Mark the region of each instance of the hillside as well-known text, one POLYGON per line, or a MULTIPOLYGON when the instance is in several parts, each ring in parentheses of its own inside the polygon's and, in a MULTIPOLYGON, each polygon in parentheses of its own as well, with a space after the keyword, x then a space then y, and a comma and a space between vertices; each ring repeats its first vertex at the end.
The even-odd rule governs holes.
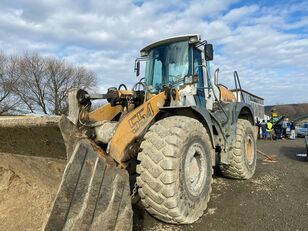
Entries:
POLYGON ((291 119, 296 118, 302 115, 308 115, 308 103, 305 103, 301 104, 291 104, 279 105, 275 105, 265 106, 265 113, 266 115, 270 115, 272 109, 276 109, 277 112, 282 115, 288 115, 291 119))

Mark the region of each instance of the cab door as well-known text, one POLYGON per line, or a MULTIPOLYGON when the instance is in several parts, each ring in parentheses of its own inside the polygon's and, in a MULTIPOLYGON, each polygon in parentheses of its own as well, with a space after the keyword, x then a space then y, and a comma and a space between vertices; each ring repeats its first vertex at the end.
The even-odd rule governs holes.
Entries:
POLYGON ((196 102, 199 107, 205 107, 206 103, 205 97, 204 86, 204 80, 202 64, 202 57, 201 52, 199 49, 195 48, 193 48, 193 76, 197 76, 198 77, 197 88, 197 94, 195 97, 196 102))

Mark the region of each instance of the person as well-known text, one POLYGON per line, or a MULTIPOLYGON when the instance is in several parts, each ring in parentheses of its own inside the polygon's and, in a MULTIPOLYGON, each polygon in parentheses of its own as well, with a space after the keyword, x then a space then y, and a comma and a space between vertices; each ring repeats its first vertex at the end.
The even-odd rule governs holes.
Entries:
POLYGON ((270 140, 273 140, 272 133, 273 124, 269 121, 271 120, 268 120, 266 124, 267 139, 268 138, 270 138, 270 140))
POLYGON ((278 140, 282 138, 283 136, 282 132, 283 134, 283 129, 281 125, 278 125, 274 127, 275 136, 275 140, 278 140))
POLYGON ((257 135, 259 140, 261 137, 260 138, 261 134, 260 136, 261 133, 261 124, 259 120, 257 119, 256 125, 258 129, 258 134, 257 135))
POLYGON ((282 127, 283 137, 286 138, 287 138, 287 134, 286 133, 288 125, 288 123, 285 119, 282 123, 282 127))
POLYGON ((295 140, 295 135, 296 137, 295 131, 295 127, 294 122, 291 122, 290 128, 291 132, 290 139, 295 140))
POLYGON ((267 139, 266 124, 265 120, 263 120, 260 125, 261 125, 262 135, 262 137, 265 141, 267 139))

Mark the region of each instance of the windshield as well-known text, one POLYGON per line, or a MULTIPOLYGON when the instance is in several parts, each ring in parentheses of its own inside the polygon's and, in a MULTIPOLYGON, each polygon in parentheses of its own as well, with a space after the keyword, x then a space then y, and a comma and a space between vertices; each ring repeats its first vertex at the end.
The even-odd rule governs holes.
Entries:
POLYGON ((188 75, 189 71, 188 47, 188 41, 184 41, 160 46, 153 49, 149 52, 149 54, 146 66, 146 76, 147 84, 152 86, 154 91, 158 91, 162 89, 162 85, 169 85, 174 86, 183 83, 184 77, 188 75))

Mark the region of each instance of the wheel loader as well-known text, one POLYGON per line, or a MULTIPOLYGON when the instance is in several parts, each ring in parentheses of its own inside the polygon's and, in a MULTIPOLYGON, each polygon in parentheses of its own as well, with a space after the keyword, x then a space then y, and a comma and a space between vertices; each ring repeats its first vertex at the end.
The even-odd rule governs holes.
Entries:
MULTIPOLYGON (((58 156, 67 159, 67 165, 49 216, 44 224, 43 230, 132 230, 132 201, 140 200, 147 212, 161 221, 174 224, 191 224, 202 216, 207 207, 212 189, 214 167, 218 168, 225 177, 237 179, 248 179, 253 176, 256 166, 256 139, 254 131, 254 117, 251 107, 223 85, 218 83, 218 68, 212 81, 210 63, 213 58, 213 46, 198 35, 184 35, 161 40, 147 46, 140 51, 140 57, 135 60, 135 71, 139 81, 129 90, 125 84, 109 88, 105 94, 93 94, 81 89, 71 90, 68 96, 69 108, 68 115, 60 118, 59 124, 61 135, 55 122, 47 119, 38 126, 33 121, 22 125, 1 125, 1 141, 1 152, 13 152, 20 148, 19 153, 29 152, 33 155, 44 153, 53 157, 58 156), (14 136, 18 131, 26 136, 26 144, 18 145, 13 142, 14 136), (91 107, 94 101, 103 98, 107 103, 93 111, 91 107), (40 130, 48 128, 54 139, 39 135, 40 130), (141 62, 146 66, 144 76, 140 77, 141 62), (37 150, 26 149, 30 142, 34 142, 37 150), (59 137, 53 134, 59 132, 59 137)), ((236 86, 240 86, 238 75, 235 73, 236 86)))

